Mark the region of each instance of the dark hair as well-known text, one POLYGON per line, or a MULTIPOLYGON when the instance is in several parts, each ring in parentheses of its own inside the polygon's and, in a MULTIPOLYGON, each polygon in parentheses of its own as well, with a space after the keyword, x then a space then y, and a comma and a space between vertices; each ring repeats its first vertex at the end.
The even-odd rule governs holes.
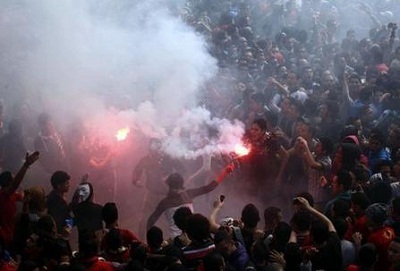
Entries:
POLYGON ((365 211, 370 204, 370 202, 368 198, 365 193, 361 192, 351 193, 351 202, 355 205, 359 206, 361 209, 365 211))
POLYGON ((181 207, 176 210, 173 216, 173 219, 175 224, 180 230, 185 231, 186 231, 186 227, 188 218, 192 215, 192 212, 190 208, 185 206, 183 207, 181 207))
POLYGON ((215 251, 209 254, 203 259, 204 269, 208 271, 220 271, 222 266, 224 266, 224 260, 223 256, 219 253, 215 251))
POLYGON ((302 232, 310 230, 310 229, 312 222, 312 216, 310 212, 302 210, 300 210, 293 215, 290 222, 300 231, 302 232))
POLYGON ((193 240, 198 241, 203 240, 208 238, 210 233, 210 223, 208 219, 204 216, 200 214, 194 214, 188 218, 187 225, 187 232, 190 239, 193 240))
POLYGON ((163 240, 163 233, 161 229, 159 227, 153 226, 147 231, 146 236, 147 244, 152 248, 157 248, 161 247, 163 240))
POLYGON ((257 265, 263 264, 268 262, 270 251, 269 247, 267 246, 263 240, 256 240, 252 246, 251 253, 253 262, 257 265))
POLYGON ((281 209, 277 207, 273 206, 269 206, 271 207, 267 207, 264 211, 264 218, 265 222, 270 221, 274 219, 278 219, 279 217, 280 212, 281 214, 281 209))
POLYGON ((392 202, 392 208, 393 212, 397 214, 398 215, 400 215, 400 197, 395 197, 392 202))
POLYGON ((55 190, 58 186, 62 185, 71 179, 70 175, 64 171, 57 171, 53 173, 51 177, 51 185, 55 190))
POLYGON ((118 210, 116 204, 113 202, 109 202, 105 204, 102 209, 102 217, 103 221, 107 224, 111 224, 117 221, 118 219, 118 210))
POLYGON ((252 124, 255 124, 260 127, 261 130, 266 131, 267 127, 267 123, 265 119, 261 118, 257 118, 259 119, 255 119, 252 124))
POLYGON ((178 173, 173 173, 169 175, 165 182, 171 189, 179 189, 183 188, 184 181, 182 176, 178 173))
POLYGON ((144 264, 147 258, 147 250, 146 248, 141 242, 137 241, 133 241, 130 246, 130 257, 132 261, 137 261, 143 264, 144 264))
POLYGON ((257 92, 253 93, 250 97, 250 99, 251 99, 258 103, 263 104, 265 103, 265 98, 264 94, 263 94, 259 92, 257 92))
POLYGON ((365 243, 359 250, 359 261, 362 267, 372 267, 373 265, 377 260, 378 253, 376 248, 374 244, 370 243, 365 243))
POLYGON ((260 220, 259 210, 257 208, 254 204, 250 203, 251 204, 247 204, 243 209, 241 215, 241 219, 244 224, 245 227, 253 228, 257 226, 257 225, 260 220))
POLYGON ((315 203, 313 196, 308 192, 304 191, 302 192, 301 192, 295 195, 295 197, 301 197, 305 199, 306 199, 309 204, 309 205, 313 207, 314 205, 314 201, 315 203))
POLYGON ((320 139, 319 137, 319 143, 320 141, 323 150, 325 151, 326 155, 330 155, 332 153, 333 149, 333 144, 332 140, 329 140, 331 139, 325 137, 321 137, 320 139))
POLYGON ((337 179, 338 185, 342 185, 345 191, 350 189, 352 185, 352 177, 349 171, 344 170, 340 170, 337 175, 337 179))

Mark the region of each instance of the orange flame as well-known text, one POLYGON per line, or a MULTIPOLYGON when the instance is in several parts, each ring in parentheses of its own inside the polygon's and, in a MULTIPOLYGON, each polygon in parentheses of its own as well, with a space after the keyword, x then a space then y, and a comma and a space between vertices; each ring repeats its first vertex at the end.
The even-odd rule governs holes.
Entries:
POLYGON ((124 141, 127 137, 130 131, 131 130, 127 127, 123 128, 118 130, 116 135, 115 135, 118 141, 124 141))
POLYGON ((249 154, 250 150, 250 149, 245 146, 241 144, 236 144, 235 148, 234 152, 235 150, 236 155, 240 157, 240 156, 244 156, 249 154))

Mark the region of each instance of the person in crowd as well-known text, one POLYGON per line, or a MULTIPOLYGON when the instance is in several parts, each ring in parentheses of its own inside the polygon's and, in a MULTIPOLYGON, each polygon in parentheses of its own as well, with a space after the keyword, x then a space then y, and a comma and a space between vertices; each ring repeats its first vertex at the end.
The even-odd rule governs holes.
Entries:
POLYGON ((88 176, 84 176, 83 181, 79 184, 77 189, 76 189, 72 205, 72 212, 74 216, 74 223, 77 228, 79 233, 86 232, 89 234, 94 236, 96 232, 103 229, 102 220, 102 206, 94 202, 94 190, 93 186, 90 182, 86 181, 87 177, 88 176))
POLYGON ((375 245, 377 249, 378 257, 374 270, 389 270, 390 264, 388 260, 388 249, 392 240, 395 238, 394 231, 391 227, 385 225, 386 220, 388 220, 389 216, 389 212, 388 207, 384 204, 380 203, 376 203, 371 205, 367 208, 365 213, 367 222, 367 225, 370 230, 370 234, 368 235, 367 242, 375 245))
POLYGON ((332 183, 332 191, 335 196, 335 198, 331 200, 326 204, 324 209, 324 213, 329 216, 332 210, 333 206, 334 203, 338 200, 343 200, 349 203, 350 205, 351 196, 350 191, 352 184, 353 179, 349 171, 344 170, 339 172, 336 176, 334 176, 332 183))
POLYGON ((52 188, 51 192, 47 196, 46 202, 46 206, 48 214, 52 216, 55 222, 57 227, 58 233, 61 233, 66 225, 68 220, 72 219, 70 212, 72 207, 67 203, 66 198, 68 192, 70 188, 70 176, 67 172, 63 171, 57 171, 52 174, 50 181, 52 188))
POLYGON ((189 217, 187 224, 188 234, 191 241, 190 244, 183 249, 183 262, 188 271, 195 270, 201 265, 204 258, 209 254, 215 250, 215 245, 213 241, 210 237, 210 223, 208 219, 202 215, 196 213, 189 217))
POLYGON ((220 183, 225 179, 227 175, 233 171, 233 165, 229 165, 224 168, 218 177, 209 184, 205 186, 199 188, 189 189, 185 190, 183 177, 178 173, 173 173, 166 179, 166 183, 169 188, 169 192, 165 198, 159 202, 157 206, 153 212, 149 217, 147 223, 147 227, 148 229, 152 227, 163 213, 165 212, 169 225, 170 230, 170 234, 173 238, 181 234, 181 231, 178 229, 173 220, 173 216, 175 212, 178 208, 186 206, 193 210, 193 199, 197 197, 208 193, 217 188, 220 183))
POLYGON ((54 124, 50 116, 46 113, 42 113, 38 118, 39 133, 35 139, 34 142, 35 149, 41 153, 40 163, 45 171, 50 174, 52 174, 56 171, 68 169, 66 158, 66 154, 64 148, 64 143, 62 137, 56 129, 54 124))
POLYGON ((2 210, 0 213, 0 238, 5 242, 5 248, 10 249, 12 245, 14 229, 14 222, 17 212, 17 201, 22 201, 23 195, 17 192, 17 190, 23 181, 29 167, 37 161, 39 157, 39 152, 35 152, 30 154, 26 154, 24 163, 15 176, 11 172, 7 171, 0 174, 0 206, 2 206, 2 210))
POLYGON ((168 191, 167 186, 160 185, 160 180, 166 180, 168 176, 174 173, 179 172, 184 175, 185 169, 182 163, 178 160, 172 158, 161 151, 161 141, 152 138, 149 143, 149 152, 147 156, 142 157, 135 167, 132 174, 132 182, 137 188, 142 187, 141 179, 145 177, 145 189, 144 199, 139 212, 144 215, 139 218, 139 235, 144 237, 146 230, 146 217, 144 214, 152 212, 156 209, 157 204, 164 198, 168 191))
POLYGON ((233 270, 238 271, 244 270, 249 265, 250 259, 245 247, 239 241, 234 241, 231 235, 228 231, 224 229, 220 229, 215 233, 214 238, 214 242, 216 246, 216 249, 225 259, 226 264, 231 265, 233 270))
MULTIPOLYGON (((117 228, 120 233, 120 235, 122 239, 122 245, 126 247, 127 247, 134 241, 139 241, 138 237, 131 231, 129 229, 121 228, 120 229, 118 221, 119 217, 119 214, 117 206, 114 202, 107 202, 103 207, 101 212, 102 218, 105 224, 104 228, 105 228, 106 232, 111 230, 115 228, 116 230, 117 228)), ((106 250, 111 245, 107 243, 105 239, 103 239, 101 243, 101 249, 106 250)))
POLYGON ((174 214, 173 217, 174 222, 177 228, 181 230, 181 234, 175 237, 172 241, 174 246, 178 247, 178 248, 182 249, 190 243, 190 239, 188 238, 187 231, 187 219, 193 214, 191 209, 188 207, 184 206, 177 209, 174 214))
POLYGON ((341 270, 343 261, 342 262, 341 246, 340 239, 332 222, 327 217, 310 206, 307 200, 301 197, 297 197, 296 200, 303 210, 310 212, 316 219, 310 230, 310 234, 312 242, 312 247, 307 249, 305 253, 306 253, 311 261, 314 270, 322 269, 325 270, 341 270))

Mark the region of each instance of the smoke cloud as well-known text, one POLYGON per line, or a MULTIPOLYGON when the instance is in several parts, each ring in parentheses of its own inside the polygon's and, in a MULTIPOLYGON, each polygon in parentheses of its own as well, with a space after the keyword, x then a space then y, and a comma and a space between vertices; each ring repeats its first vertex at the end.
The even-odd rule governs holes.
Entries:
POLYGON ((117 130, 127 125, 148 136, 164 139, 164 150, 178 157, 194 158, 202 154, 216 152, 230 147, 243 133, 243 127, 237 123, 232 124, 226 120, 213 119, 208 111, 203 108, 196 108, 198 93, 204 83, 213 77, 217 71, 216 60, 208 54, 205 41, 188 26, 171 14, 164 1, 147 1, 140 3, 129 1, 61 1, 39 0, 37 1, 1 1, 0 10, 4 15, 0 24, 0 59, 2 64, 0 68, 0 76, 5 79, 2 83, 3 97, 10 102, 27 98, 36 112, 46 111, 52 115, 58 125, 65 129, 72 120, 78 118, 101 137, 112 138, 117 130), (209 129, 216 129, 217 138, 207 139, 209 129))

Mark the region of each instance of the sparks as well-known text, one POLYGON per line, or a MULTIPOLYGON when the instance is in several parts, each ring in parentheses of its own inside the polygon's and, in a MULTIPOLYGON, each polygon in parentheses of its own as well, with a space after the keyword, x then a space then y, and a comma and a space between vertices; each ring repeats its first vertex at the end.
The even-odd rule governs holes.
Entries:
POLYGON ((127 127, 123 128, 118 130, 116 135, 115 135, 118 141, 124 141, 127 137, 130 131, 131 130, 127 127))
POLYGON ((241 144, 237 144, 234 151, 236 155, 240 157, 240 156, 244 156, 249 154, 250 150, 250 149, 245 146, 241 144))

